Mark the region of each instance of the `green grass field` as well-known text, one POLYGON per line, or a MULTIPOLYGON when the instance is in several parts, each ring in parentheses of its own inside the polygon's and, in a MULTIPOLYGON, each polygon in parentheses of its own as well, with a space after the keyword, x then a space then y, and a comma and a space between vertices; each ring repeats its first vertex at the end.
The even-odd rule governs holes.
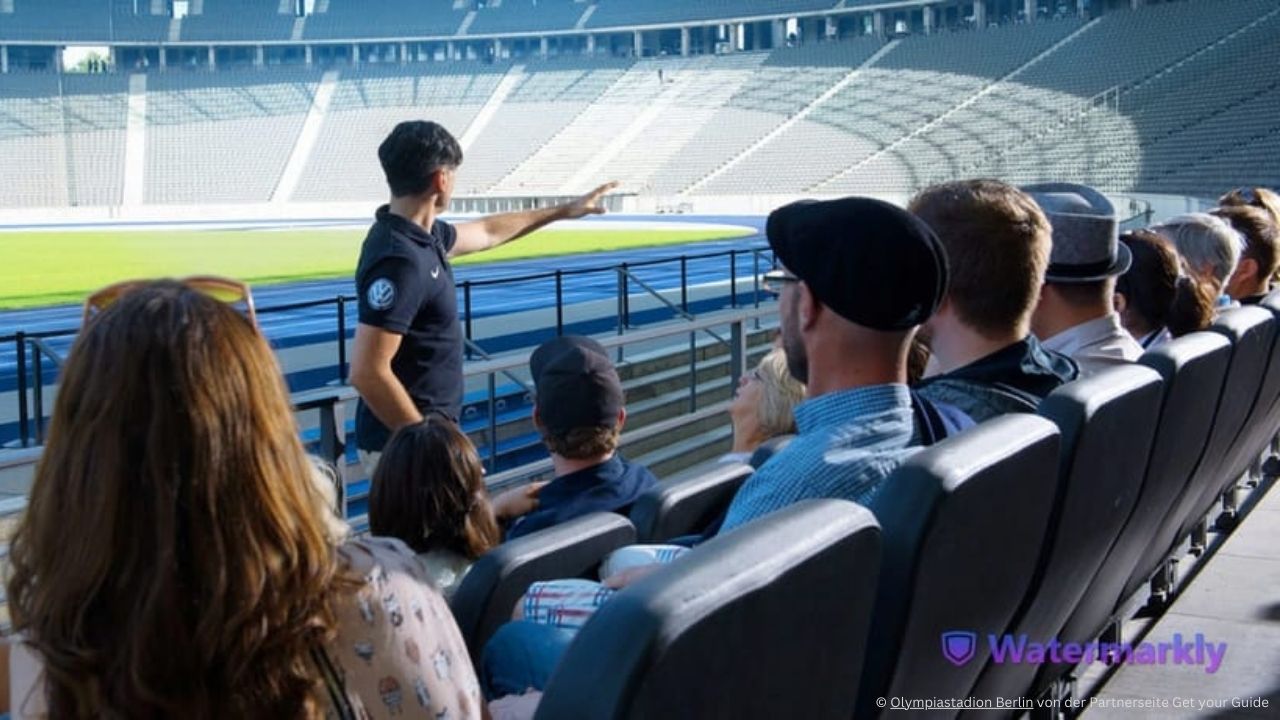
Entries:
MULTIPOLYGON (((0 233, 0 308, 8 309, 79 301, 91 291, 113 282, 132 278, 212 274, 228 276, 259 284, 352 276, 365 230, 316 230, 279 230, 36 232, 0 233)), ((488 252, 458 259, 459 265, 619 249, 659 246, 733 237, 744 232, 704 230, 643 230, 549 229, 488 252)))

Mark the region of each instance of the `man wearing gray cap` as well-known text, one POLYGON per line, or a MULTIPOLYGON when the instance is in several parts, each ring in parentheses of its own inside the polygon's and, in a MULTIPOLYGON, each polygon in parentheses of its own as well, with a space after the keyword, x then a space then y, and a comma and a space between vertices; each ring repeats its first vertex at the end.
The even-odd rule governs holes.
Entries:
POLYGON ((1105 196, 1088 186, 1065 183, 1048 183, 1023 187, 1044 210, 1052 227, 1052 251, 1038 305, 1032 317, 1032 330, 1041 340, 1044 347, 1069 356, 1079 365, 1082 378, 1108 367, 1137 361, 1143 349, 1123 327, 1113 305, 1116 278, 1130 268, 1131 256, 1127 247, 1118 241, 1118 223, 1113 206, 1105 196))
POLYGON ((917 327, 932 315, 945 292, 948 274, 945 250, 928 226, 909 212, 881 201, 864 198, 846 198, 827 202, 800 202, 773 211, 767 222, 766 235, 781 267, 765 276, 768 287, 778 294, 783 347, 791 374, 807 385, 806 399, 795 408, 798 437, 759 468, 736 493, 720 531, 726 531, 801 500, 812 498, 839 498, 870 505, 886 477, 922 443, 905 377, 908 351, 917 327))

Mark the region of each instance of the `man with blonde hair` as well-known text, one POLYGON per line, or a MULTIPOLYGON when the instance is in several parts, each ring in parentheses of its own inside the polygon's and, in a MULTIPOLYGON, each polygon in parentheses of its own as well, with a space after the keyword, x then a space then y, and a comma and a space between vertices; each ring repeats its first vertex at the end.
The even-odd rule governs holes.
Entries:
POLYGON ((981 179, 938 184, 919 192, 908 207, 937 233, 951 263, 949 288, 937 312, 921 329, 928 339, 936 374, 919 383, 916 390, 929 400, 952 404, 979 422, 1007 412, 1033 412, 1046 395, 1078 375, 1074 361, 1064 355, 1044 349, 1030 330, 1030 319, 1040 293, 1051 250, 1051 229, 1047 218, 1031 197, 1014 187, 995 180, 981 179))

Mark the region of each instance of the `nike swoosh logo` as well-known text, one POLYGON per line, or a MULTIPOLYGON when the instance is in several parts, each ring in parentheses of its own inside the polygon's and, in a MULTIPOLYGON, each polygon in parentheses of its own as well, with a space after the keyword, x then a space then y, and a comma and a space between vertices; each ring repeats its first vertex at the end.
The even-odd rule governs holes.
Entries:
POLYGON ((431 272, 431 275, 432 279, 437 279, 440 273, 440 267, 438 266, 431 272))

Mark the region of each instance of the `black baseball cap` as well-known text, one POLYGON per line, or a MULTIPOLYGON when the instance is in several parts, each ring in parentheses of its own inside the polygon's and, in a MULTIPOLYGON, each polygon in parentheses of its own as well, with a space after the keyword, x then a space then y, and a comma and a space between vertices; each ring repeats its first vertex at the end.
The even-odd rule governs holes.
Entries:
POLYGON ((536 401, 541 422, 550 431, 561 434, 580 427, 613 427, 624 402, 621 382, 605 348, 591 338, 567 335, 544 342, 531 355, 530 366, 535 386, 536 401))
POLYGON ((766 233, 776 258, 807 285, 821 303, 852 323, 880 331, 904 330, 919 325, 933 315, 946 292, 949 274, 946 252, 930 226, 913 214, 890 203, 861 196, 827 201, 801 201, 778 208, 767 218, 766 233))

